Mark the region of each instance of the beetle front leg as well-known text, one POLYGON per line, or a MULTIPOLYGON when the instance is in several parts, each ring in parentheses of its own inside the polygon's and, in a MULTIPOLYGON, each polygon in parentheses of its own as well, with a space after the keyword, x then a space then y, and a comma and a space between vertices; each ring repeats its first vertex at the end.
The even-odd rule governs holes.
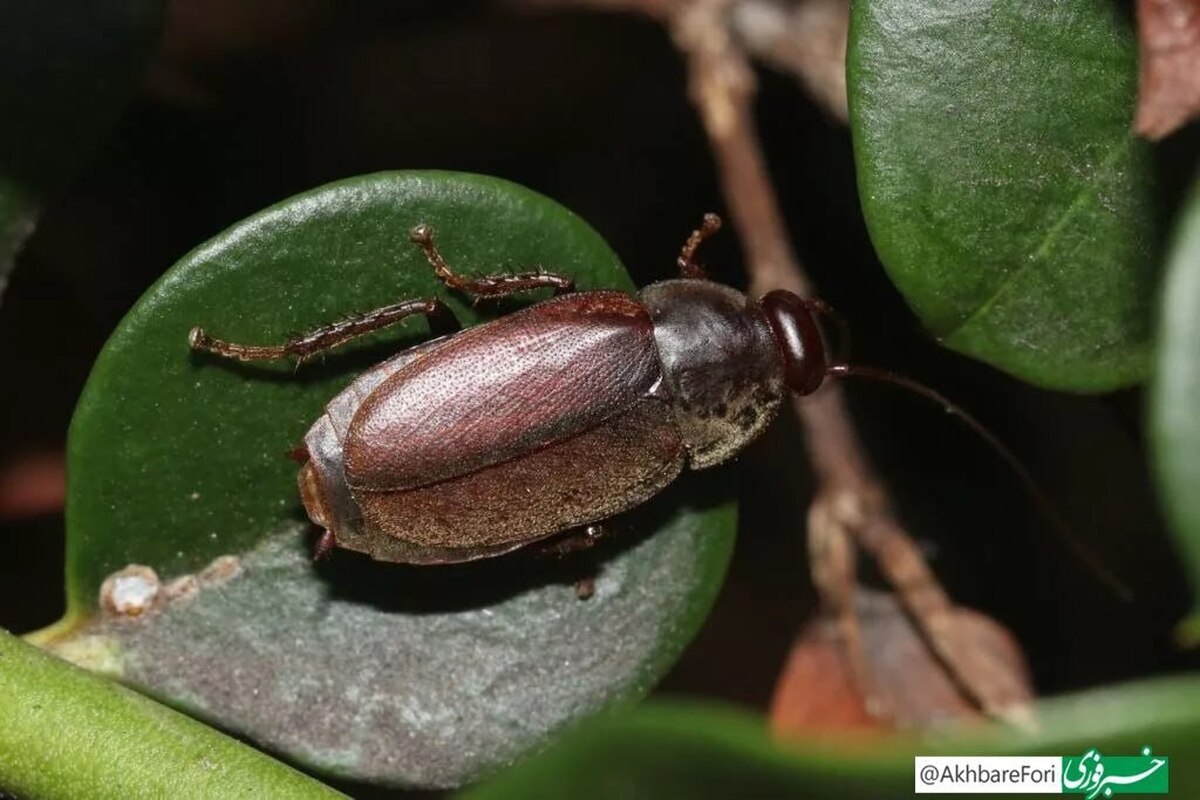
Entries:
POLYGON ((439 335, 460 330, 460 325, 448 307, 436 298, 405 301, 342 320, 289 339, 283 345, 267 346, 238 344, 211 337, 199 325, 189 332, 188 342, 191 349, 243 361, 275 360, 293 357, 301 361, 311 356, 337 347, 359 337, 397 323, 410 316, 419 315, 425 316, 434 334, 439 335))
POLYGON ((706 213, 703 218, 701 227, 692 232, 681 249, 677 262, 681 274, 685 279, 707 280, 708 276, 702 266, 694 260, 695 253, 704 240, 719 230, 722 224, 721 218, 716 213, 706 213))
POLYGON ((419 224, 410 231, 410 240, 421 248, 436 274, 449 288, 472 295, 475 302, 482 298, 497 298, 524 291, 542 288, 553 288, 556 295, 574 291, 574 281, 566 276, 540 271, 517 273, 507 273, 478 277, 464 277, 451 270, 436 246, 432 227, 427 224, 419 224))

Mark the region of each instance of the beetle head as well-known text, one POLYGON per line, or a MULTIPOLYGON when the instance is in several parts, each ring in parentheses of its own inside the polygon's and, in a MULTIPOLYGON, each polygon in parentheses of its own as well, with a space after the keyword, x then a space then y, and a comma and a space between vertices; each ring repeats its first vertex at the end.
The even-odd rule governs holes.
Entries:
POLYGON ((819 387, 827 373, 829 358, 826 346, 814 314, 812 305, 792 292, 784 290, 774 290, 762 297, 760 304, 782 354, 785 381, 792 390, 802 395, 811 393, 819 387))

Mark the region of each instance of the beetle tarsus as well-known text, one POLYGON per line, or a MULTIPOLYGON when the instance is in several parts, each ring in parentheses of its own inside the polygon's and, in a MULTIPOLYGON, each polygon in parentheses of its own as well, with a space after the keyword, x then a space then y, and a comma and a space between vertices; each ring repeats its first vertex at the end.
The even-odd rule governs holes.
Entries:
POLYGON ((451 269, 437 247, 432 226, 421 222, 410 231, 410 241, 420 247, 438 277, 450 288, 472 296, 473 307, 483 298, 500 298, 520 292, 551 287, 557 295, 574 291, 574 282, 571 278, 546 271, 539 266, 536 270, 519 273, 504 273, 479 277, 467 277, 458 274, 451 269))
POLYGON ((577 599, 582 600, 587 600, 594 596, 595 592, 595 576, 587 576, 576 581, 574 586, 577 599))
POLYGON ((701 227, 693 231, 684 244, 677 260, 677 264, 683 277, 689 279, 705 280, 709 277, 702 266, 694 260, 695 253, 703 241, 719 230, 722 225, 722 220, 717 214, 709 212, 704 215, 701 227))

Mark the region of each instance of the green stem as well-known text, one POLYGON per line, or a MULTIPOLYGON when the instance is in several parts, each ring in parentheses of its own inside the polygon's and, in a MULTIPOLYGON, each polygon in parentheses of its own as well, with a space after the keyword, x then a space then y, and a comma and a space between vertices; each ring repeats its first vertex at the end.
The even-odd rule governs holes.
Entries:
POLYGON ((90 674, 48 654, 0 629, 0 790, 37 798, 226 797, 326 798, 343 796, 297 771, 201 723, 108 680, 90 674))

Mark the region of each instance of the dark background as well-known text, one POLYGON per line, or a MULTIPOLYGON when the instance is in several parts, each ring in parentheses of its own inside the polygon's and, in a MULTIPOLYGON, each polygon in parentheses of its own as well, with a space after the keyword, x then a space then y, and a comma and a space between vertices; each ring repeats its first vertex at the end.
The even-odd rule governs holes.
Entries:
MULTIPOLYGON (((724 211, 704 135, 686 98, 684 70, 665 33, 650 21, 619 15, 514 12, 491 4, 325 0, 180 0, 172 4, 165 34, 139 94, 91 168, 49 205, 0 305, 1 475, 46 474, 33 487, 51 499, 0 508, 0 626, 23 632, 51 623, 62 612, 63 523, 52 499, 62 492, 58 466, 72 407, 103 340, 143 290, 182 254, 244 216, 289 195, 338 178, 381 169, 432 168, 492 173, 545 193, 582 215, 614 245, 640 284, 671 276, 678 247, 705 210, 724 211)), ((1188 608, 1186 587, 1164 535, 1147 480, 1139 391, 1088 399, 1040 391, 942 349, 927 337, 890 284, 875 258, 860 215, 848 132, 811 103, 788 76, 760 72, 759 119, 764 145, 795 243, 821 294, 851 321, 854 361, 889 367, 935 386, 981 418, 1019 454, 1099 557, 1133 587, 1135 602, 1125 604, 1074 559, 1013 476, 984 446, 938 410, 885 387, 851 387, 851 400, 873 458, 951 595, 1007 624, 1028 653, 1039 692, 1052 693, 1189 666, 1170 644, 1169 630, 1188 608)), ((708 624, 662 688, 765 707, 793 635, 814 610, 803 537, 810 485, 802 439, 793 420, 784 419, 732 469, 743 492, 741 535, 730 577, 708 624)), ((735 234, 726 232, 706 246, 703 256, 713 275, 735 285, 745 285, 735 234)), ((1163 148, 1163 215, 1169 216, 1194 138, 1163 148)))

